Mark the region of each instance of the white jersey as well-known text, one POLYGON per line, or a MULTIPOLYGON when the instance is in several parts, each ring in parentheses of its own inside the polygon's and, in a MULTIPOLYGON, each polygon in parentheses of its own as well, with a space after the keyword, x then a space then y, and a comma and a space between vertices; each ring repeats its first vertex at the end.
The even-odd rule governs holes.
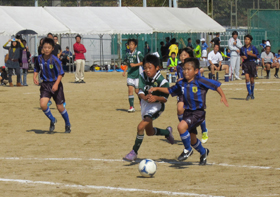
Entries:
POLYGON ((212 50, 208 55, 208 60, 207 64, 209 67, 210 63, 209 60, 214 64, 218 64, 219 62, 223 60, 222 56, 220 52, 217 52, 215 55, 214 50, 212 50))

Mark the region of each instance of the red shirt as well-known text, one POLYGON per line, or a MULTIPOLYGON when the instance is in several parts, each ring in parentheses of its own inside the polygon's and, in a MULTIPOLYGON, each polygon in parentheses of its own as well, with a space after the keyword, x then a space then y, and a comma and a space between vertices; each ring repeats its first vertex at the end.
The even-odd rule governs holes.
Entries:
POLYGON ((86 53, 86 49, 85 49, 84 45, 76 42, 73 46, 75 55, 75 59, 74 61, 79 59, 83 59, 85 60, 84 52, 85 53, 86 53))

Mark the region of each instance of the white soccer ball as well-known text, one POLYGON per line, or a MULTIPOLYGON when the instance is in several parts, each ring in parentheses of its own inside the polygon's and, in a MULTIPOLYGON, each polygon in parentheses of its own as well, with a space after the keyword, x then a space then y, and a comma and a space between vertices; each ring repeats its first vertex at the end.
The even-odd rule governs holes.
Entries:
POLYGON ((152 177, 156 172, 157 168, 156 164, 153 160, 149 159, 145 159, 140 162, 139 167, 138 169, 141 175, 145 177, 152 177))

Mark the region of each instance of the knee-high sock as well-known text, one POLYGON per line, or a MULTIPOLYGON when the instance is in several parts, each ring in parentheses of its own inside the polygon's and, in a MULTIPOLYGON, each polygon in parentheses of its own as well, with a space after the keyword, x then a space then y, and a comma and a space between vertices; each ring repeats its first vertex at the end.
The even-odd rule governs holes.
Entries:
POLYGON ((190 132, 189 134, 188 129, 185 133, 181 134, 180 135, 182 141, 185 147, 185 149, 188 149, 186 150, 191 151, 192 147, 191 149, 191 145, 190 132))
POLYGON ((177 115, 178 117, 179 122, 181 122, 183 118, 183 114, 179 115, 177 115))
POLYGON ((130 107, 134 107, 134 96, 132 95, 130 95, 128 96, 129 100, 130 107))
POLYGON ((251 83, 251 91, 253 95, 254 93, 254 89, 255 83, 251 83))
POLYGON ((133 149, 135 152, 137 154, 140 147, 142 143, 144 136, 145 135, 137 135, 135 141, 135 145, 134 143, 133 149))
POLYGON ((65 122, 66 127, 67 126, 70 126, 70 123, 68 113, 66 109, 61 113, 61 114, 65 122))
POLYGON ((200 127, 201 126, 202 133, 207 132, 206 124, 206 120, 205 120, 201 123, 200 127))
POLYGON ((44 111, 43 109, 43 111, 48 118, 53 122, 55 121, 55 119, 52 114, 49 108, 49 107, 44 111))
POLYGON ((205 149, 202 145, 202 144, 198 138, 197 141, 195 144, 191 145, 194 149, 196 149, 201 155, 205 154, 206 150, 205 149))
POLYGON ((153 135, 158 135, 167 136, 168 138, 169 134, 169 130, 167 129, 154 128, 155 134, 153 135))
POLYGON ((249 94, 251 95, 252 94, 251 89, 251 83, 249 82, 247 82, 246 85, 248 93, 249 94))

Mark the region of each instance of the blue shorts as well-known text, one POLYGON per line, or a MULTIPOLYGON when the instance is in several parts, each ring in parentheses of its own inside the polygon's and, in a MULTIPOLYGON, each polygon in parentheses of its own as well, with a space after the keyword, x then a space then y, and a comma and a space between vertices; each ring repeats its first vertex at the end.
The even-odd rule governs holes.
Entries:
POLYGON ((185 110, 183 115, 183 119, 188 125, 188 129, 189 133, 192 133, 197 134, 197 130, 196 127, 197 127, 202 124, 202 123, 205 119, 205 114, 207 113, 203 110, 185 110))
POLYGON ((49 100, 52 96, 54 100, 57 105, 63 104, 65 101, 64 93, 63 88, 63 86, 61 82, 60 82, 58 86, 58 90, 55 92, 52 91, 52 88, 55 82, 42 82, 40 90, 40 98, 49 98, 49 100))

